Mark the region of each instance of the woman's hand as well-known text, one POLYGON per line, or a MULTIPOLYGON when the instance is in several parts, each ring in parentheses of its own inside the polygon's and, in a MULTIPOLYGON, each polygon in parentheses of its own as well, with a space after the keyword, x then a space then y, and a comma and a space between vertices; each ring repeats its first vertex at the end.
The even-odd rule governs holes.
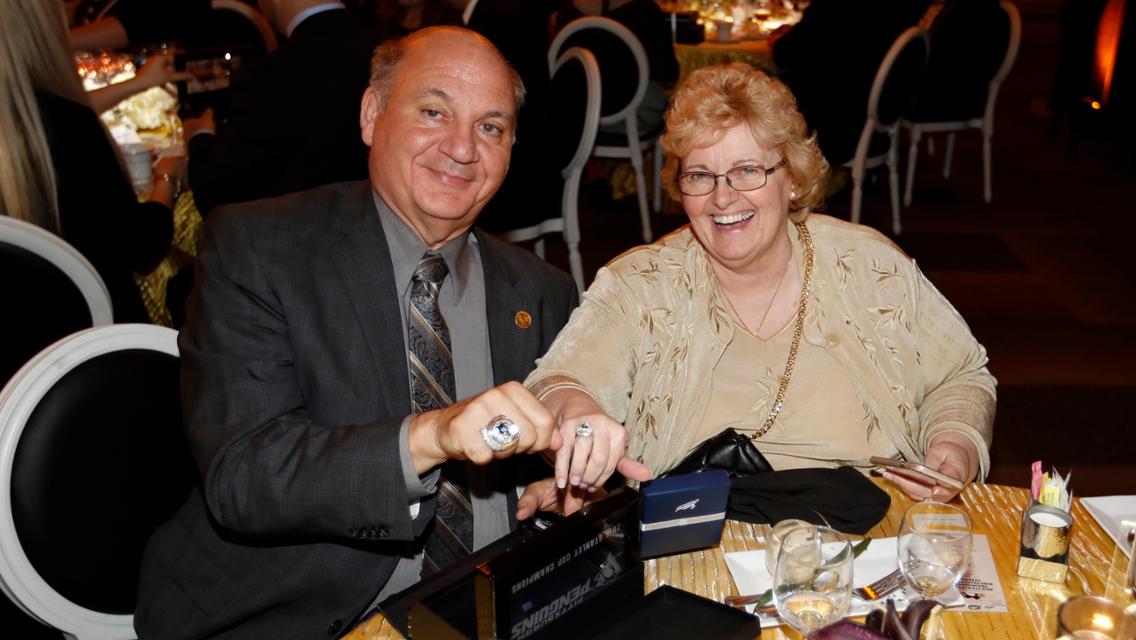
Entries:
POLYGON ((166 174, 179 179, 184 182, 187 178, 187 169, 188 165, 187 158, 183 156, 168 155, 170 156, 162 156, 154 166, 154 174, 166 174))
POLYGON ((152 187, 149 200, 154 202, 158 202, 172 209, 187 181, 187 159, 183 156, 163 156, 154 167, 152 187))
MULTIPOLYGON (((979 463, 979 454, 973 442, 960 432, 945 432, 933 437, 922 462, 925 466, 957 479, 966 484, 974 480, 977 474, 979 463)), ((884 472, 883 476, 901 488, 912 498, 918 500, 928 499, 940 502, 950 502, 960 491, 946 486, 929 483, 926 478, 905 473, 902 469, 892 469, 884 472)))
POLYGON ((602 486, 616 470, 629 479, 643 481, 651 478, 650 470, 641 463, 626 457, 627 435, 625 428, 606 414, 588 394, 577 389, 560 389, 549 394, 542 400, 557 419, 563 444, 555 453, 555 458, 549 460, 554 463, 556 484, 562 490, 569 486, 586 491, 594 491, 602 486))
POLYGON ((176 70, 173 54, 161 54, 148 57, 142 66, 137 70, 136 77, 142 90, 152 87, 163 85, 167 83, 187 80, 191 78, 192 74, 185 72, 180 72, 176 70))

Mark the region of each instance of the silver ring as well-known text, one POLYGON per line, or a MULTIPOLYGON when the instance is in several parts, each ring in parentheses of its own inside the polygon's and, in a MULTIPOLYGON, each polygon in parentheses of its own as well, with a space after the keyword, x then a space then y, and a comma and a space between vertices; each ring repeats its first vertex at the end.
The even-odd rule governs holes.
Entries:
POLYGON ((575 431, 577 437, 585 438, 589 438, 593 437, 593 427, 588 423, 582 423, 576 426, 575 431))
POLYGON ((481 435, 489 448, 497 452, 507 451, 516 445, 519 439, 520 429, 519 425, 505 415, 498 415, 490 420, 481 431, 481 435))

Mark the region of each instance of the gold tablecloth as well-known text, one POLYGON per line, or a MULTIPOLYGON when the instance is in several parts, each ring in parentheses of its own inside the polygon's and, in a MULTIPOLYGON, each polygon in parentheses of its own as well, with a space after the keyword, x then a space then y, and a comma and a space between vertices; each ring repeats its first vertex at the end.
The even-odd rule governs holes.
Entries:
MULTIPOLYGON (((1021 515, 1028 502, 1026 489, 994 485, 970 485, 958 502, 971 516, 975 532, 987 536, 1010 611, 1003 613, 947 611, 943 616, 941 639, 997 638, 1030 639, 1055 637, 1056 610, 1060 603, 1072 595, 1101 594, 1125 606, 1133 602, 1122 586, 1128 558, 1076 499, 1073 510, 1075 523, 1070 546, 1070 570, 1064 586, 1022 579, 1016 575, 1021 515)), ((720 547, 645 562, 645 591, 649 592, 662 585, 669 585, 719 601, 737 592, 724 561, 724 553, 762 548, 767 527, 728 520, 720 547)), ((868 534, 878 538, 897 535, 902 514, 913 501, 885 481, 876 480, 893 497, 889 515, 868 534)), ((351 640, 375 640, 402 637, 380 615, 359 624, 347 637, 351 640)), ((783 627, 765 630, 764 639, 801 638, 796 633, 783 627)))
POLYGON ((174 207, 174 234, 169 253, 152 272, 145 275, 135 274, 135 280, 141 292, 143 301, 151 322, 155 324, 168 327, 172 326, 171 314, 165 304, 168 281, 184 267, 193 263, 197 250, 196 244, 202 221, 191 192, 187 192, 180 195, 174 207))

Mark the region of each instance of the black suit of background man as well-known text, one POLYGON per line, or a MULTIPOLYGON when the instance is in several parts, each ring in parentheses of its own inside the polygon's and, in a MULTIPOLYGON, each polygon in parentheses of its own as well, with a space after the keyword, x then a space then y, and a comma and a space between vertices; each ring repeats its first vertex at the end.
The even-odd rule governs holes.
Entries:
POLYGON ((867 100, 875 74, 888 49, 905 29, 916 24, 930 4, 929 0, 874 0, 870 3, 845 0, 813 0, 798 23, 774 43, 773 51, 779 77, 792 91, 809 128, 816 132, 819 145, 827 160, 835 166, 852 159, 865 120, 867 100))
POLYGON ((348 11, 334 10, 315 14, 300 23, 291 36, 282 42, 277 50, 233 74, 227 122, 214 136, 204 133, 189 138, 189 179, 198 209, 205 215, 218 205, 279 195, 335 182, 365 178, 367 174, 367 151, 358 134, 359 97, 368 84, 370 57, 378 38, 348 11))

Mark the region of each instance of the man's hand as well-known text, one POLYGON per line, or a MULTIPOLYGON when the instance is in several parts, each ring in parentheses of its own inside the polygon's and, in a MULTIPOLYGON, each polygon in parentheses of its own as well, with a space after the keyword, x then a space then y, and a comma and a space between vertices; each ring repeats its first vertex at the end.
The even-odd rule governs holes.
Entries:
MULTIPOLYGON (((934 437, 928 448, 923 463, 926 467, 936 470, 961 481, 965 484, 974 480, 977 475, 979 456, 974 444, 970 439, 958 432, 945 432, 934 437)), ((915 500, 927 499, 942 502, 948 502, 958 495, 959 491, 950 487, 929 483, 925 477, 907 473, 901 469, 889 469, 883 473, 883 477, 894 483, 915 500)))
POLYGON ((198 117, 187 118, 183 120, 183 137, 187 141, 197 133, 201 133, 216 134, 216 127, 214 113, 212 108, 208 108, 198 117))
POLYGON ((562 489, 570 486, 589 491, 596 491, 617 470, 628 479, 645 482, 651 478, 651 470, 641 463, 626 456, 628 439, 626 429, 611 417, 607 416, 589 395, 577 389, 560 389, 549 394, 544 401, 553 410, 558 422, 560 435, 564 444, 555 451, 554 467, 557 486, 562 489), (578 436, 580 428, 586 424, 591 437, 578 436))
POLYGON ((531 517, 538 511, 553 513, 564 516, 570 515, 580 509, 583 505, 600 500, 607 495, 602 489, 590 492, 573 487, 558 490, 554 476, 529 484, 517 502, 516 518, 520 521, 531 517))
POLYGON ((412 419, 409 429, 409 448, 417 473, 421 474, 449 459, 466 460, 482 466, 493 460, 518 454, 558 449, 562 443, 551 414, 530 392, 517 382, 510 382, 488 390, 479 395, 440 409, 419 414, 412 419), (503 451, 496 451, 489 447, 481 431, 497 416, 506 416, 520 428, 516 444, 503 451))

